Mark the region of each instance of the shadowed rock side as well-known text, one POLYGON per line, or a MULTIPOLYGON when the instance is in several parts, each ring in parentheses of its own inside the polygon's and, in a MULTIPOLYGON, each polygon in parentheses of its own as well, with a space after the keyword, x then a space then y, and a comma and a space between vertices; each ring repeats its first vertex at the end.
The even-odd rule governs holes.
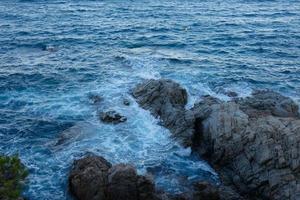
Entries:
POLYGON ((90 155, 74 162, 74 164, 69 176, 69 182, 70 192, 79 200, 153 200, 157 199, 152 181, 148 178, 144 176, 137 175, 136 169, 130 165, 126 164, 120 164, 112 166, 111 164, 102 157, 98 156, 90 155))
POLYGON ((185 106, 187 102, 187 94, 186 90, 182 88, 179 84, 171 80, 163 79, 159 80, 155 80, 151 79, 139 84, 134 88, 132 93, 136 100, 142 108, 148 110, 156 117, 160 117, 162 123, 165 127, 169 128, 175 137, 186 146, 190 146, 192 143, 193 128, 194 124, 194 119, 189 111, 185 111, 185 106))
MULTIPOLYGON (((277 200, 285 199, 296 200, 300 198, 300 122, 297 104, 290 99, 270 90, 260 91, 255 91, 252 96, 242 99, 235 98, 227 103, 210 96, 204 96, 200 102, 194 105, 192 109, 187 111, 184 107, 187 101, 187 92, 173 81, 161 79, 159 80, 149 80, 136 86, 133 91, 133 95, 142 108, 149 110, 156 117, 160 117, 163 123, 174 135, 186 145, 193 145, 193 149, 209 161, 219 173, 224 184, 217 188, 221 199, 272 199, 277 200)), ((199 194, 211 193, 212 188, 199 194)))
POLYGON ((212 200, 219 200, 219 191, 212 185, 206 182, 200 182, 195 184, 194 188, 191 187, 191 194, 183 194, 177 195, 165 193, 164 191, 157 191, 152 181, 149 177, 138 175, 135 168, 133 166, 126 164, 118 164, 113 166, 101 156, 89 155, 74 162, 73 167, 69 175, 69 186, 71 194, 78 200, 180 200, 188 200, 192 199, 199 200, 207 199, 212 200))

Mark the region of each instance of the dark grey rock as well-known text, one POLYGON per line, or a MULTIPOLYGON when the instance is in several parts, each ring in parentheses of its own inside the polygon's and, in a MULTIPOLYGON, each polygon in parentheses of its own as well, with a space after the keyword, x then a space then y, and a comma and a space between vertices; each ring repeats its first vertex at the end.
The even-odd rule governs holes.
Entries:
POLYGON ((288 199, 295 200, 299 198, 300 190, 300 127, 300 122, 297 104, 287 97, 284 97, 277 93, 269 91, 256 91, 253 96, 243 99, 235 100, 231 102, 223 102, 212 98, 206 97, 192 109, 195 115, 202 119, 195 122, 202 128, 199 144, 198 152, 213 164, 222 177, 227 177, 226 184, 233 188, 246 198, 263 199, 288 199))
POLYGON ((232 91, 227 91, 225 94, 230 97, 234 97, 232 98, 238 97, 238 94, 236 92, 232 91))
POLYGON ((127 121, 127 118, 124 116, 123 116, 115 111, 113 110, 108 110, 110 111, 102 112, 99 114, 100 118, 100 120, 106 123, 111 123, 116 124, 121 123, 127 121))
POLYGON ((79 200, 159 200, 156 193, 152 180, 147 177, 138 175, 135 168, 133 166, 126 164, 118 164, 113 166, 101 156, 90 155, 74 162, 72 169, 69 176, 69 182, 70 192, 79 200))
POLYGON ((108 171, 111 167, 111 164, 102 157, 98 156, 87 156, 87 157, 74 161, 73 167, 69 176, 69 185, 71 193, 79 200, 106 200, 106 189, 108 182, 108 171))
POLYGON ((194 118, 191 112, 185 110, 185 106, 187 102, 187 94, 186 90, 177 83, 171 80, 165 79, 161 79, 157 80, 151 79, 137 85, 133 90, 132 94, 133 96, 141 107, 148 110, 156 117, 160 117, 162 123, 165 127, 169 128, 175 137, 186 146, 192 145, 192 140, 194 129, 194 118))
POLYGON ((92 104, 96 104, 96 105, 101 103, 104 99, 104 98, 97 94, 90 94, 88 97, 92 104))
POLYGON ((123 99, 123 104, 127 106, 129 106, 130 105, 130 101, 127 99, 123 99))
POLYGON ((271 115, 279 117, 299 117, 299 112, 298 114, 299 109, 298 105, 291 99, 271 90, 258 90, 253 92, 252 96, 243 99, 239 99, 237 103, 240 105, 241 110, 242 110, 250 116, 248 117, 257 117, 258 115, 262 116, 271 115))
POLYGON ((203 199, 212 200, 220 200, 220 195, 217 187, 207 182, 196 182, 198 183, 194 184, 195 191, 193 195, 193 200, 199 200, 203 199))

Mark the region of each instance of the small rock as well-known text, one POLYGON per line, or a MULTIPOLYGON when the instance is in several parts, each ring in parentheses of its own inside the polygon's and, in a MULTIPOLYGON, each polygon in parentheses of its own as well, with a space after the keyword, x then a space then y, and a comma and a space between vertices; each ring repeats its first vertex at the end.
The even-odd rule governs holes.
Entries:
POLYGON ((227 91, 225 94, 230 97, 237 97, 238 95, 236 92, 232 91, 227 91))
POLYGON ((123 99, 123 104, 127 106, 129 106, 130 105, 130 101, 127 99, 123 99))
POLYGON ((104 98, 99 95, 95 94, 90 94, 89 97, 90 101, 94 104, 98 104, 104 100, 104 98))
POLYGON ((100 113, 100 117, 101 121, 102 121, 106 123, 111 123, 116 124, 121 123, 127 121, 127 118, 124 116, 123 116, 115 111, 113 110, 109 110, 111 111, 102 112, 100 113))

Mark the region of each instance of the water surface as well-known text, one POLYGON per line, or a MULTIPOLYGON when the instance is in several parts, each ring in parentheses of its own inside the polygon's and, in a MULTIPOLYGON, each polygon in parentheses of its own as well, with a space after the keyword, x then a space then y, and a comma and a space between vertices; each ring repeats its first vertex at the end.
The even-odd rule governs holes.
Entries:
POLYGON ((226 100, 228 97, 224 94, 228 90, 237 92, 241 96, 250 95, 251 91, 258 88, 269 88, 291 97, 299 102, 300 94, 300 0, 284 1, 251 1, 243 0, 201 1, 191 0, 187 1, 171 0, 134 1, 116 0, 93 1, 83 0, 1 0, 0 5, 0 152, 10 154, 19 153, 23 161, 30 168, 30 174, 25 192, 25 196, 32 200, 44 199, 59 200, 69 198, 67 194, 67 174, 73 160, 82 156, 88 151, 103 156, 113 163, 125 162, 133 164, 141 174, 152 174, 158 187, 176 193, 187 191, 193 181, 202 180, 217 181, 217 176, 205 162, 190 155, 190 150, 180 147, 170 136, 169 131, 158 125, 158 121, 136 104, 129 94, 130 89, 142 80, 150 78, 169 78, 178 82, 189 91, 189 107, 203 94, 210 94, 226 100), (117 125, 101 124, 96 113, 106 109, 114 109, 127 116, 128 122, 117 125), (101 95, 105 100, 96 106, 88 98, 92 95, 101 95), (128 108, 122 104, 124 97, 130 99, 131 104, 128 108))

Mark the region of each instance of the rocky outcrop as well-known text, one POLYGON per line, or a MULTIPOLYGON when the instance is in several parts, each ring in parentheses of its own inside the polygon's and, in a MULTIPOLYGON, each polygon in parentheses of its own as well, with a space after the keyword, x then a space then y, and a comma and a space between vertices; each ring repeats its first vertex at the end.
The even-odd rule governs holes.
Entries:
MULTIPOLYGON (((187 92, 178 84, 170 80, 161 79, 159 80, 148 80, 136 86, 133 91, 133 95, 141 107, 148 110, 156 117, 160 117, 165 127, 169 128, 176 138, 183 141, 184 145, 192 145, 194 151, 200 154, 211 163, 220 174, 223 184, 217 188, 220 199, 232 200, 236 199, 270 199, 275 200, 284 199, 295 200, 300 199, 300 122, 297 104, 291 99, 269 90, 259 91, 254 91, 251 97, 243 98, 233 98, 228 103, 207 95, 190 110, 186 110, 187 92)), ((204 196, 217 194, 213 187, 202 184, 199 191, 194 198, 198 195, 204 196)))
POLYGON ((298 107, 292 100, 277 93, 270 91, 256 91, 252 96, 245 99, 240 99, 235 102, 222 102, 211 97, 205 97, 203 101, 196 105, 193 109, 201 130, 199 133, 201 135, 197 151, 212 163, 221 175, 227 180, 227 184, 234 186, 242 195, 252 198, 273 199, 288 199, 295 200, 300 198, 300 121, 298 117, 298 107))
POLYGON ((102 157, 98 156, 88 156, 86 157, 75 161, 72 169, 69 176, 69 180, 70 192, 79 200, 102 200, 106 199, 106 193, 108 182, 108 170, 113 166, 102 157))
POLYGON ((171 80, 165 79, 161 79, 157 80, 151 79, 137 85, 133 90, 132 94, 135 98, 139 105, 143 108, 150 111, 155 117, 159 117, 165 127, 169 128, 173 135, 177 138, 186 146, 192 145, 192 137, 193 133, 194 119, 190 112, 185 110, 185 106, 187 102, 187 94, 186 90, 177 83, 171 80))
POLYGON ((299 108, 298 106, 293 100, 278 93, 270 90, 258 90, 253 92, 251 97, 249 97, 242 99, 236 100, 239 105, 241 110, 242 110, 250 117, 254 117, 272 115, 278 117, 299 117, 299 111, 298 113, 299 108))
POLYGON ((156 200, 157 198, 155 192, 154 186, 151 180, 147 177, 138 175, 135 168, 133 166, 126 164, 120 164, 112 166, 111 164, 102 157, 93 155, 90 155, 85 157, 74 162, 73 167, 70 173, 69 178, 69 182, 70 192, 79 200, 156 200))
POLYGON ((108 111, 102 112, 99 114, 100 120, 106 123, 110 123, 115 124, 121 123, 127 121, 127 118, 124 116, 123 116, 115 111, 114 110, 110 110, 108 111))

